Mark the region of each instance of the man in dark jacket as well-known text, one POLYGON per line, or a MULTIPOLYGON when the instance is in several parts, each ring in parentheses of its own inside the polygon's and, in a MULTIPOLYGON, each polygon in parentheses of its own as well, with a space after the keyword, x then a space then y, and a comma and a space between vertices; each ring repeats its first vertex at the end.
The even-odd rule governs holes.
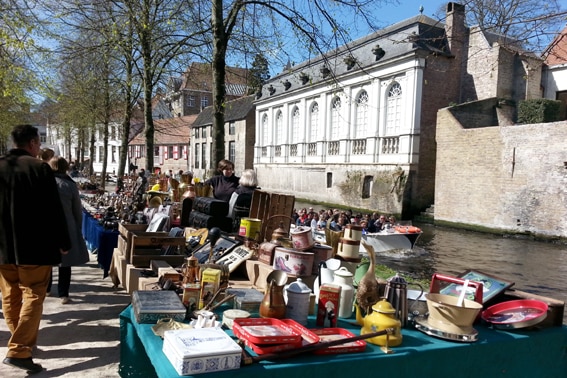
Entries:
POLYGON ((43 366, 32 361, 32 349, 36 344, 46 291, 52 267, 61 263, 61 254, 66 254, 71 246, 64 214, 53 172, 49 165, 36 158, 40 150, 41 144, 37 127, 29 125, 19 125, 13 129, 12 136, 15 147, 5 156, 0 157, 0 289, 2 297, 2 308, 4 317, 11 334, 8 344, 8 352, 2 363, 34 373, 41 371, 43 366))

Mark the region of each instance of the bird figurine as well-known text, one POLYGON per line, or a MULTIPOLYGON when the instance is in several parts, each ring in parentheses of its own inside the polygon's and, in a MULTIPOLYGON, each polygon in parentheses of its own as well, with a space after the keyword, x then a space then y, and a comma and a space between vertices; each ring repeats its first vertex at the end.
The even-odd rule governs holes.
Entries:
POLYGON ((368 254, 370 259, 370 264, 368 270, 360 280, 358 284, 358 288, 356 292, 356 301, 358 305, 365 314, 369 314, 373 305, 379 301, 380 297, 379 283, 375 274, 375 251, 372 245, 369 244, 362 238, 361 243, 368 254))

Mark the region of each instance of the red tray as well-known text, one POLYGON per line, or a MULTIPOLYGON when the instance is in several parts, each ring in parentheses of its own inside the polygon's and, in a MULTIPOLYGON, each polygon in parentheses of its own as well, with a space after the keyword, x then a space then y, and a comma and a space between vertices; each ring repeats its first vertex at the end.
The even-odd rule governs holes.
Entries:
POLYGON ((233 333, 239 338, 257 345, 274 344, 297 344, 301 345, 302 339, 302 335, 292 327, 286 323, 278 319, 270 318, 236 318, 233 323, 233 333))
MULTIPOLYGON (((355 341, 314 351, 315 354, 336 354, 360 352, 364 351, 366 347, 366 342, 363 340, 357 340, 355 341)), ((319 336, 321 342, 327 342, 342 338, 354 337, 355 335, 346 329, 340 328, 322 328, 320 329, 311 329, 311 331, 319 336)))
POLYGON ((320 340, 319 336, 310 330, 293 320, 289 319, 281 319, 281 321, 289 325, 292 329, 300 334, 302 338, 301 342, 295 343, 276 344, 268 345, 257 345, 252 342, 248 340, 244 339, 244 343, 257 354, 262 354, 273 353, 297 348, 302 346, 314 344, 318 343, 320 340))
POLYGON ((482 312, 482 319, 491 324, 496 328, 509 329, 523 328, 538 324, 546 318, 548 309, 548 305, 542 301, 529 299, 523 300, 513 300, 499 303, 490 307, 486 310, 482 312))

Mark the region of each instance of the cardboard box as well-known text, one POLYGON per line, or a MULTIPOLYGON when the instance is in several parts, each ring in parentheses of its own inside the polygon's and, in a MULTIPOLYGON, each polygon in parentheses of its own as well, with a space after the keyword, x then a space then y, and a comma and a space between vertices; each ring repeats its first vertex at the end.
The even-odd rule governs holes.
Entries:
POLYGON ((126 273, 125 288, 128 293, 132 295, 133 291, 138 289, 138 283, 140 276, 141 278, 141 272, 145 269, 141 268, 137 268, 130 264, 126 264, 126 273))
POLYGON ((162 260, 151 260, 150 265, 151 269, 156 273, 158 277, 164 277, 164 279, 170 279, 174 282, 181 281, 182 275, 166 261, 162 260))
POLYGON ((121 286, 124 288, 126 288, 125 284, 126 280, 126 267, 128 263, 124 256, 118 256, 116 261, 117 263, 117 269, 121 286))
POLYGON ((202 328, 200 329, 185 329, 165 331, 164 335, 163 352, 171 363, 176 371, 178 375, 189 375, 238 369, 241 363, 242 349, 230 336, 221 329, 215 328, 202 328))
POLYGON ((322 327, 329 327, 333 328, 337 326, 337 321, 339 310, 341 286, 336 284, 322 284, 320 289, 319 296, 317 316, 316 321, 316 325, 322 327))
POLYGON ((144 291, 145 290, 161 290, 161 286, 160 288, 158 278, 152 277, 140 277, 138 280, 138 290, 144 291))
POLYGON ((207 268, 201 272, 201 293, 199 303, 199 309, 203 308, 217 291, 220 285, 220 281, 221 271, 218 269, 207 268))
POLYGON ((143 291, 135 290, 132 294, 132 305, 135 316, 138 323, 156 324, 159 319, 168 318, 181 322, 185 319, 186 309, 181 300, 175 291, 169 290, 143 291))
POLYGON ((119 269, 119 265, 118 260, 123 257, 116 248, 115 248, 113 252, 111 263, 109 270, 109 275, 113 284, 113 285, 116 289, 121 283, 121 277, 119 269))

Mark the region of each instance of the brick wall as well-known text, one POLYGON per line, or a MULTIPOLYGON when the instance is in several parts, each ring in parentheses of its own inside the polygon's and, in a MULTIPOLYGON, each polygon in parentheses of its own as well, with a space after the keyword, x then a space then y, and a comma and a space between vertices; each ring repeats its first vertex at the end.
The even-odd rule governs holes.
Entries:
MULTIPOLYGON (((528 125, 463 127, 449 108, 438 111, 437 128, 437 158, 435 196, 435 222, 450 223, 482 227, 516 233, 528 233, 549 237, 567 237, 567 151, 564 140, 567 122, 528 125)), ((459 117, 464 124, 475 122, 474 118, 468 119, 460 113, 459 117)))

